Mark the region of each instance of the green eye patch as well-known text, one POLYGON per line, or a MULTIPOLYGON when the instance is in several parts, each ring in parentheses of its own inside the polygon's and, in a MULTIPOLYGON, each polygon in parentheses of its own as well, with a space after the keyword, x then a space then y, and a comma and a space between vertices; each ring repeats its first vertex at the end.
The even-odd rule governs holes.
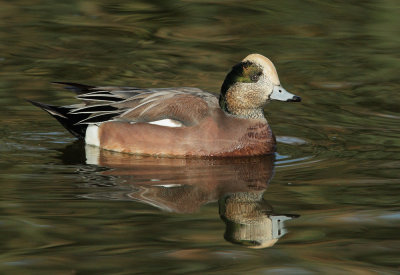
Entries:
POLYGON ((247 61, 245 62, 241 62, 234 66, 233 66, 231 71, 227 75, 221 88, 221 94, 224 95, 229 88, 233 85, 238 82, 247 83, 252 83, 257 82, 259 78, 262 74, 262 69, 258 66, 251 62, 247 61))

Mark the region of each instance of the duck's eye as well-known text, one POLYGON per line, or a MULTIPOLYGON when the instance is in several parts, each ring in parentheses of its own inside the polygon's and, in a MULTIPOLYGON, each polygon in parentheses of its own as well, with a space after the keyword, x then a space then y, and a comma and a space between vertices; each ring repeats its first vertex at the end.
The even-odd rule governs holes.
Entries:
POLYGON ((258 80, 262 73, 258 72, 260 73, 255 73, 250 76, 251 81, 255 82, 258 81, 258 80))

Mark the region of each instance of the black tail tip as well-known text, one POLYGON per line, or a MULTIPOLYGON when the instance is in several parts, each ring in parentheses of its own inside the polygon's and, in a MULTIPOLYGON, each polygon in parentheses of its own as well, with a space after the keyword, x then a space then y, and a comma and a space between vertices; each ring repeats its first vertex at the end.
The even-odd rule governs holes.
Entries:
POLYGON ((27 99, 25 99, 25 100, 33 105, 43 109, 45 109, 51 106, 42 103, 27 99))
POLYGON ((30 103, 40 108, 48 113, 58 121, 72 134, 78 138, 83 139, 86 131, 87 125, 84 124, 76 125, 76 123, 83 119, 87 119, 86 115, 79 115, 69 114, 71 108, 67 106, 59 106, 49 105, 42 103, 26 99, 30 103))

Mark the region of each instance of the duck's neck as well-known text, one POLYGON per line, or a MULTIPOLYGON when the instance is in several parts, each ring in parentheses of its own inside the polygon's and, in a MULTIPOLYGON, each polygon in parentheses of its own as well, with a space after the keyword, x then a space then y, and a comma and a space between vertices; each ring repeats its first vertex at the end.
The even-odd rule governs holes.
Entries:
POLYGON ((225 97, 225 96, 221 94, 219 98, 219 103, 220 107, 223 111, 227 113, 241 118, 250 119, 260 119, 264 120, 266 119, 262 108, 241 108, 236 105, 232 104, 229 104, 229 102, 225 97))

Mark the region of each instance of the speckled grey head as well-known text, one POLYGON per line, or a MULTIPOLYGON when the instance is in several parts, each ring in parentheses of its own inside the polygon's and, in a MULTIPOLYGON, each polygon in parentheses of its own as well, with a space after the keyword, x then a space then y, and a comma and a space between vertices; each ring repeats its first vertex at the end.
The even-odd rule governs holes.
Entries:
POLYGON ((259 54, 250 54, 239 63, 233 67, 226 77, 221 88, 220 105, 226 112, 249 118, 255 118, 263 116, 262 109, 265 104, 270 100, 291 101, 301 101, 301 98, 290 93, 283 88, 280 84, 279 78, 274 65, 269 59, 259 54))

